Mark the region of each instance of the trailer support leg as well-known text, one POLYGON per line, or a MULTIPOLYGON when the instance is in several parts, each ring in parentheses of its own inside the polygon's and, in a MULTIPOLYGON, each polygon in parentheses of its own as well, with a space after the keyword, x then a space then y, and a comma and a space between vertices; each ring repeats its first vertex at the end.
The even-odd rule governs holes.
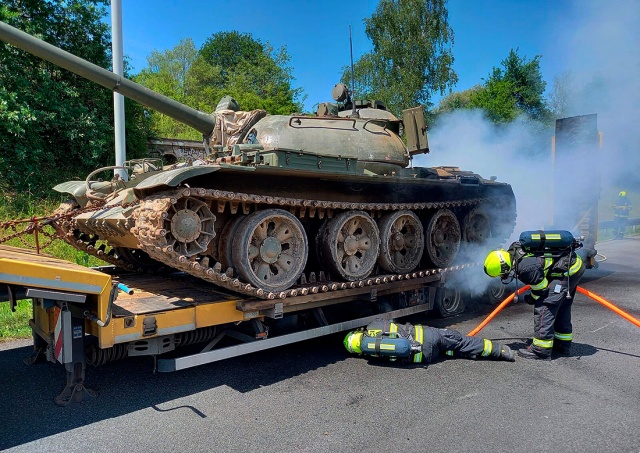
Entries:
POLYGON ((78 310, 74 310, 69 304, 63 302, 56 304, 56 329, 54 335, 54 351, 55 359, 64 364, 66 373, 66 385, 64 390, 53 400, 58 406, 68 406, 72 401, 80 402, 97 396, 97 392, 86 388, 84 384, 86 367, 84 347, 84 320, 81 313, 78 317, 78 310))
POLYGON ((67 384, 65 388, 58 396, 54 398, 55 403, 60 406, 67 406, 71 401, 80 402, 97 396, 97 392, 93 390, 89 389, 84 386, 85 374, 85 370, 86 366, 83 360, 82 362, 65 363, 67 384))

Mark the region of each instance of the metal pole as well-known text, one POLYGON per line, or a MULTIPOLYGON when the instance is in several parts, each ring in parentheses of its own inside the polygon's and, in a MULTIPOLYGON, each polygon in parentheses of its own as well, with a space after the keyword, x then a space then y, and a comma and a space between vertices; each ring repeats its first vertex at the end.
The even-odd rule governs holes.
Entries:
MULTIPOLYGON (((122 28, 122 9, 121 0, 111 0, 112 34, 112 48, 113 72, 119 76, 123 77, 123 51, 122 28)), ((126 159, 125 121, 124 98, 122 95, 114 91, 113 95, 114 105, 114 122, 115 144, 115 166, 122 166, 126 159)), ((126 170, 117 170, 118 174, 126 181, 128 177, 126 170)))

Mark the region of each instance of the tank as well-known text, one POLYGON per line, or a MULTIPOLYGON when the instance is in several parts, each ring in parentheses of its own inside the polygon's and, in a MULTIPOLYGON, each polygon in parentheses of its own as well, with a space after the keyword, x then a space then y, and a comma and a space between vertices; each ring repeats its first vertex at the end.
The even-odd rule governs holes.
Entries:
POLYGON ((419 277, 473 261, 473 250, 479 248, 484 252, 505 242, 514 229, 516 214, 515 198, 510 185, 455 167, 412 167, 413 154, 429 152, 422 108, 408 109, 400 121, 379 102, 353 100, 348 88, 338 83, 333 90, 334 103, 321 104, 315 115, 268 115, 263 110, 241 111, 231 98, 223 99, 212 114, 197 111, 0 22, 0 39, 185 123, 202 133, 207 157, 165 166, 160 159, 128 160, 120 170, 127 172, 128 180, 117 175, 107 181, 99 177, 116 166, 96 170, 83 181, 70 181, 57 185, 54 190, 71 195, 50 218, 60 235, 74 246, 117 266, 151 272, 178 269, 234 291, 268 299, 305 295, 319 291, 334 291, 419 277), (400 138, 403 131, 408 145, 400 138))

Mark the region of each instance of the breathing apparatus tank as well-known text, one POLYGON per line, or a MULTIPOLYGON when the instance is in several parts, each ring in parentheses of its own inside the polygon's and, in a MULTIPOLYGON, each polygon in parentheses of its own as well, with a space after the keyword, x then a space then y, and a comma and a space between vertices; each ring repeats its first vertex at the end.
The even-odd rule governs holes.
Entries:
POLYGON ((387 322, 378 320, 373 322, 368 325, 362 337, 360 347, 363 354, 384 357, 388 357, 392 359, 404 359, 416 354, 420 354, 422 350, 422 343, 424 340, 423 327, 418 325, 412 326, 409 331, 405 326, 400 326, 393 322, 387 322), (399 335, 399 330, 405 330, 405 335, 399 335))
POLYGON ((409 339, 396 337, 385 336, 371 337, 365 335, 362 337, 361 348, 363 354, 378 356, 382 357, 401 358, 409 357, 411 354, 420 350, 420 345, 417 345, 417 351, 409 339))
POLYGON ((537 230, 535 231, 525 231, 520 234, 519 243, 524 251, 531 254, 549 254, 553 255, 560 254, 572 251, 582 247, 583 237, 575 238, 571 232, 564 230, 537 230))

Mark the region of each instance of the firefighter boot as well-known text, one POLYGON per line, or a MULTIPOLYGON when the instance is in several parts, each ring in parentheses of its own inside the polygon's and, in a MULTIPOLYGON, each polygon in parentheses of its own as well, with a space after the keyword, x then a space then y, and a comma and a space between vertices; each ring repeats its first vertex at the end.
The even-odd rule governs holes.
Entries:
POLYGON ((562 356, 570 356, 571 354, 571 341, 563 341, 555 339, 553 346, 553 351, 562 356))
POLYGON ((550 360, 550 355, 542 355, 537 353, 531 349, 531 346, 530 346, 526 348, 522 348, 518 350, 518 355, 523 358, 527 359, 542 360, 550 360))

